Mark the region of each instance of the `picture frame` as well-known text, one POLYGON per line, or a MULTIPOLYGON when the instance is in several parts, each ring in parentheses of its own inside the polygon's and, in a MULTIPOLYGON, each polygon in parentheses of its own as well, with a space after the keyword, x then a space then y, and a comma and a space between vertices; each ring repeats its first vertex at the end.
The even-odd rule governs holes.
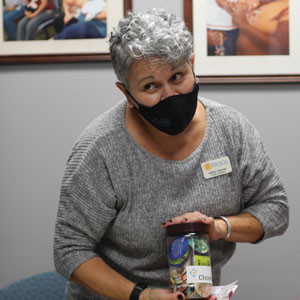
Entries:
POLYGON ((0 32, 0 64, 24 64, 47 63, 62 63, 85 62, 96 62, 109 61, 111 60, 108 47, 108 43, 109 33, 119 20, 129 12, 132 11, 132 0, 115 0, 107 2, 107 34, 106 38, 61 40, 25 41, 4 41, 3 17, 2 6, 0 8, 0 24, 2 24, 0 32))
POLYGON ((289 0, 289 32, 290 36, 289 49, 289 55, 258 55, 224 56, 207 56, 207 20, 206 16, 207 6, 207 0, 184 0, 184 18, 186 25, 193 35, 194 40, 195 68, 195 73, 202 84, 231 83, 289 83, 300 82, 300 18, 296 15, 300 8, 300 1, 294 0, 289 0))

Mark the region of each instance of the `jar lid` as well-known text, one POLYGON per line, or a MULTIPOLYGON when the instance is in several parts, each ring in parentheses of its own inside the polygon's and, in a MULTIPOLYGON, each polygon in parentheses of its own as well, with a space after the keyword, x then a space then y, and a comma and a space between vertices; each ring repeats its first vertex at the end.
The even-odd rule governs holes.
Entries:
POLYGON ((167 230, 167 235, 171 235, 169 236, 180 234, 198 232, 208 232, 208 225, 200 222, 196 222, 192 223, 184 223, 172 225, 170 225, 166 228, 167 230))

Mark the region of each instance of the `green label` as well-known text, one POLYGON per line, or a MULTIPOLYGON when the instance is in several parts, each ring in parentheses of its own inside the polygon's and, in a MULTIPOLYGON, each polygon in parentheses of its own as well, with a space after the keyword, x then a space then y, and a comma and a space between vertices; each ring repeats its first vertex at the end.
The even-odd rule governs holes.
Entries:
POLYGON ((194 255, 194 265, 197 266, 211 266, 211 263, 210 258, 211 257, 207 256, 194 255))

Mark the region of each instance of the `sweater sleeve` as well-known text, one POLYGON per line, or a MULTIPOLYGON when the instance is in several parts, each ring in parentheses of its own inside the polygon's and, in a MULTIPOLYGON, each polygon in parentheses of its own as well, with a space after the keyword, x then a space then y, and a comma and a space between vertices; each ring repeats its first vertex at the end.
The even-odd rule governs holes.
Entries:
POLYGON ((54 262, 57 271, 67 278, 70 278, 73 272, 85 261, 97 255, 96 248, 107 229, 110 223, 116 217, 115 200, 115 194, 111 184, 108 171, 97 150, 93 149, 88 143, 83 142, 77 146, 68 162, 62 184, 54 237, 54 262))
POLYGON ((264 236, 258 242, 271 237, 283 234, 288 227, 289 219, 289 211, 286 193, 278 172, 275 167, 261 139, 259 134, 252 124, 244 117, 240 116, 241 120, 239 131, 240 132, 239 145, 240 153, 238 154, 239 166, 239 174, 242 186, 242 212, 246 212, 251 214, 258 219, 262 226, 264 231, 264 236))

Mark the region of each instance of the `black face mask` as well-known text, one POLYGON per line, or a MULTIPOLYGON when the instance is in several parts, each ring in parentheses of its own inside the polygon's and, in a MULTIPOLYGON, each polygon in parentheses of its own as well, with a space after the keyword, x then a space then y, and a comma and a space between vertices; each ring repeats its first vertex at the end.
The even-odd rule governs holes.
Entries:
POLYGON ((197 100, 199 87, 195 82, 193 89, 190 93, 170 96, 161 101, 155 105, 150 107, 141 104, 127 91, 133 100, 140 106, 136 108, 140 115, 156 128, 161 131, 170 135, 176 135, 184 131, 191 121, 195 113, 197 106, 197 100))

